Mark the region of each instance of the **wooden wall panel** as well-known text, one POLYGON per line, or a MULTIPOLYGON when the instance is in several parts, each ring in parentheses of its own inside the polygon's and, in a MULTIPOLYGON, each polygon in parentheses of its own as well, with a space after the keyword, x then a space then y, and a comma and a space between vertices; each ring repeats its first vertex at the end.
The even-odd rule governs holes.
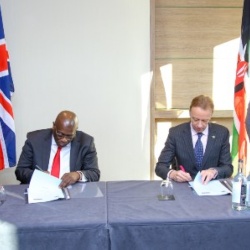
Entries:
POLYGON ((158 8, 175 6, 176 7, 198 7, 196 6, 205 7, 229 7, 231 8, 240 7, 241 9, 242 5, 242 1, 240 0, 155 0, 155 7, 158 8))
MULTIPOLYGON (((190 101, 195 95, 204 94, 212 96, 213 84, 214 65, 216 64, 216 60, 230 60, 236 65, 237 59, 235 52, 232 57, 231 52, 217 55, 215 60, 215 48, 240 37, 242 7, 224 7, 221 2, 219 7, 211 7, 214 1, 206 1, 209 8, 191 7, 178 8, 174 7, 155 8, 154 51, 154 67, 155 81, 153 102, 155 108, 181 108, 186 107, 190 101), (171 104, 169 107, 169 97, 165 95, 164 86, 164 78, 161 74, 161 70, 166 65, 171 65, 172 69, 171 74, 172 81, 170 83, 172 87, 171 104)), ((199 7, 200 1, 192 1, 194 7, 195 2, 199 7)), ((201 2, 205 5, 205 1, 201 2)))
POLYGON ((241 9, 235 8, 232 9, 228 8, 161 8, 156 9, 155 30, 155 58, 213 58, 213 50, 215 46, 227 42, 240 36, 241 13, 241 9))
POLYGON ((195 96, 201 94, 212 95, 212 85, 213 59, 207 59, 170 59, 163 60, 157 60, 155 64, 155 104, 156 108, 167 108, 167 97, 165 94, 164 82, 166 82, 165 75, 161 73, 166 65, 171 65, 172 69, 171 73, 172 75, 172 95, 170 96, 171 100, 172 106, 171 108, 184 109, 188 108, 191 100, 195 96))

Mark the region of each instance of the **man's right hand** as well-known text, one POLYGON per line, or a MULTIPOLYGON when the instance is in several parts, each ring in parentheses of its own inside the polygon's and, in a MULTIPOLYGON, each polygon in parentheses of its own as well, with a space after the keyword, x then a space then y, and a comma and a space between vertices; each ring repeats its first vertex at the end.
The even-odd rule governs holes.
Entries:
POLYGON ((177 182, 187 182, 192 181, 192 179, 189 173, 185 172, 181 170, 175 171, 177 170, 173 170, 170 174, 169 178, 170 177, 173 180, 177 182))

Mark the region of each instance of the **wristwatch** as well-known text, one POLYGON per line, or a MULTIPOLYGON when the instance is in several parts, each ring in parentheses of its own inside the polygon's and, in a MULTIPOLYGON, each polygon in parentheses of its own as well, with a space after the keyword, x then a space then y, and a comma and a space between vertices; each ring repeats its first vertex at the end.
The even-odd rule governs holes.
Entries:
POLYGON ((80 171, 76 171, 79 175, 79 180, 77 181, 81 181, 83 176, 83 173, 80 171))

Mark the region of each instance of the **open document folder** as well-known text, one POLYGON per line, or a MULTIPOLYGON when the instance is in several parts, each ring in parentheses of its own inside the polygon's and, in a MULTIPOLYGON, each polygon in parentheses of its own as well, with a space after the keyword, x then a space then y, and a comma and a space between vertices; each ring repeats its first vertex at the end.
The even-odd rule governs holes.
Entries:
POLYGON ((197 194, 201 196, 210 196, 225 195, 231 193, 231 191, 223 185, 221 183, 219 180, 212 180, 206 184, 202 184, 202 179, 201 174, 202 173, 198 172, 194 180, 195 181, 189 182, 190 186, 194 189, 197 194))
POLYGON ((28 203, 33 203, 44 202, 61 199, 69 199, 70 197, 67 188, 63 189, 59 187, 61 180, 47 173, 38 170, 34 170, 34 172, 32 176, 28 190, 28 203))

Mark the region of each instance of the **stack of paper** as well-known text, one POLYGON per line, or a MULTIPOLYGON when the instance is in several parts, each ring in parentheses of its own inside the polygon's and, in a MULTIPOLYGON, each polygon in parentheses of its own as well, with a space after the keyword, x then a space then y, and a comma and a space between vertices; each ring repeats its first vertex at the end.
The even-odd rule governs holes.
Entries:
POLYGON ((28 203, 46 202, 49 201, 65 198, 64 192, 63 191, 59 186, 61 182, 61 180, 44 172, 38 170, 34 170, 28 190, 28 203))
POLYGON ((209 182, 206 184, 202 184, 202 179, 201 174, 202 173, 198 172, 194 180, 195 181, 189 182, 190 185, 195 191, 198 195, 203 196, 210 195, 214 196, 219 195, 223 195, 231 193, 232 192, 223 185, 221 183, 219 180, 213 180, 209 182))

